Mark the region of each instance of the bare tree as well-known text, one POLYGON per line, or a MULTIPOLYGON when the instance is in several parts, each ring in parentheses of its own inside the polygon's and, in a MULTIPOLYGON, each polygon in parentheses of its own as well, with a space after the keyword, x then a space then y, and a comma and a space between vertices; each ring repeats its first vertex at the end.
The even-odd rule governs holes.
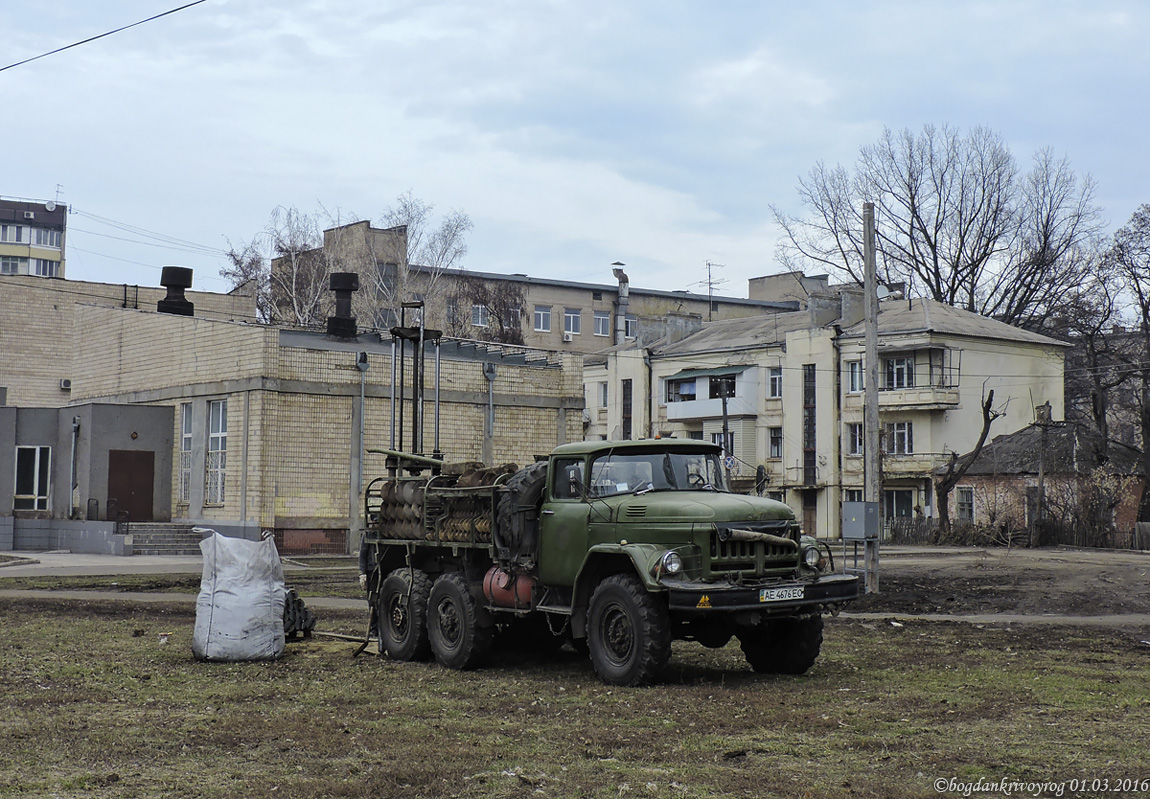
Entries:
POLYGON ((978 440, 970 453, 960 458, 957 453, 952 452, 943 475, 936 481, 934 486, 936 495, 940 530, 940 534, 944 535, 950 533, 949 502, 949 494, 961 480, 983 449, 992 423, 997 418, 1004 414, 993 409, 994 390, 989 390, 982 406, 983 423, 978 440))
POLYGON ((406 253, 393 268, 378 269, 373 271, 375 295, 380 304, 397 319, 400 303, 421 299, 429 306, 443 300, 440 279, 447 270, 456 268, 467 253, 466 233, 474 226, 467 213, 455 210, 440 218, 437 223, 433 213, 435 206, 416 197, 409 191, 397 197, 395 204, 385 209, 378 224, 386 228, 401 228, 405 230, 407 243, 406 253))
POLYGON ((862 206, 866 201, 875 202, 878 266, 884 282, 907 282, 911 292, 1016 324, 1043 318, 1053 303, 1080 279, 1079 260, 1067 257, 1100 228, 1090 177, 1079 180, 1065 159, 1056 160, 1048 149, 1037 152, 1032 170, 1020 178, 1016 162, 998 133, 976 127, 963 137, 955 128, 926 126, 921 133, 885 131, 877 143, 863 147, 854 172, 820 163, 799 181, 798 194, 809 213, 795 218, 772 206, 775 219, 786 234, 778 259, 792 270, 812 264, 836 271, 857 282, 862 282, 863 244, 862 206))
POLYGON ((230 265, 220 269, 220 275, 229 281, 232 291, 248 292, 255 297, 257 319, 262 323, 271 324, 278 322, 278 314, 271 297, 270 274, 270 267, 259 247, 257 240, 237 245, 228 240, 229 248, 226 255, 230 265))
MULTIPOLYGON (((1137 337, 1132 343, 1131 349, 1135 357, 1129 367, 1130 374, 1139 382, 1139 419, 1141 434, 1143 475, 1150 475, 1150 204, 1144 204, 1135 212, 1127 223, 1114 234, 1113 243, 1106 257, 1121 278, 1124 291, 1133 300, 1137 327, 1137 337)), ((1143 491, 1139 514, 1139 521, 1150 521, 1150 491, 1143 491)))
POLYGON ((524 298, 521 290, 515 285, 502 281, 490 282, 471 276, 465 276, 454 282, 446 300, 449 311, 447 315, 447 331, 449 335, 507 344, 520 345, 524 344, 522 328, 524 298), (471 324, 476 313, 484 320, 481 326, 471 324))

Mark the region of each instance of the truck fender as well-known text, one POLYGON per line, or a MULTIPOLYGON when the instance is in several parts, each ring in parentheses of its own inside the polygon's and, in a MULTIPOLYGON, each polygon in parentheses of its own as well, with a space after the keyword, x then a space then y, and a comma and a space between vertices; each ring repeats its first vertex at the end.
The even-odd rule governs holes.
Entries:
POLYGON ((590 598, 597 585, 605 578, 618 573, 634 573, 649 592, 662 590, 652 574, 657 561, 668 548, 660 545, 646 544, 624 544, 605 543, 591 547, 576 577, 572 600, 571 628, 575 638, 585 638, 587 614, 590 598))

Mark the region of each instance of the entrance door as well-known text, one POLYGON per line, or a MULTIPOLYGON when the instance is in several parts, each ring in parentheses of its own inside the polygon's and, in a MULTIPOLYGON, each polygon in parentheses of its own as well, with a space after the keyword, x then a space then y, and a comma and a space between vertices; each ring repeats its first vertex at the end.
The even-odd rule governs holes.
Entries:
POLYGON ((130 521, 153 521, 154 463, 155 452, 150 451, 110 450, 108 462, 108 503, 114 501, 119 510, 128 512, 130 521))

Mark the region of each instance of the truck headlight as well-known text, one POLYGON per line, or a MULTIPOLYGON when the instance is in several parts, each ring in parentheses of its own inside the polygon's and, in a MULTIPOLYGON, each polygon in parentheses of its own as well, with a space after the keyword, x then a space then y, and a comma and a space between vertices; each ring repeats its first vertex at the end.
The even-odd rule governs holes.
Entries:
POLYGON ((815 569, 819 569, 822 557, 818 547, 809 547, 803 550, 803 562, 808 568, 815 569))
POLYGON ((682 559, 678 553, 673 551, 666 551, 660 558, 658 562, 658 571, 668 574, 677 574, 683 569, 683 563, 682 559))

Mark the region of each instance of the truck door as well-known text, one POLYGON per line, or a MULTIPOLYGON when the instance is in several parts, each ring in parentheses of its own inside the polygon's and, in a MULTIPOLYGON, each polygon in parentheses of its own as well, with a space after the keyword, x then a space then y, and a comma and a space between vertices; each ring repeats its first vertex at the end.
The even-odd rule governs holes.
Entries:
POLYGON ((551 465, 540 520, 540 542, 538 567, 539 581, 545 585, 571 586, 584 559, 588 543, 589 504, 586 500, 586 468, 583 458, 556 458, 551 465))

